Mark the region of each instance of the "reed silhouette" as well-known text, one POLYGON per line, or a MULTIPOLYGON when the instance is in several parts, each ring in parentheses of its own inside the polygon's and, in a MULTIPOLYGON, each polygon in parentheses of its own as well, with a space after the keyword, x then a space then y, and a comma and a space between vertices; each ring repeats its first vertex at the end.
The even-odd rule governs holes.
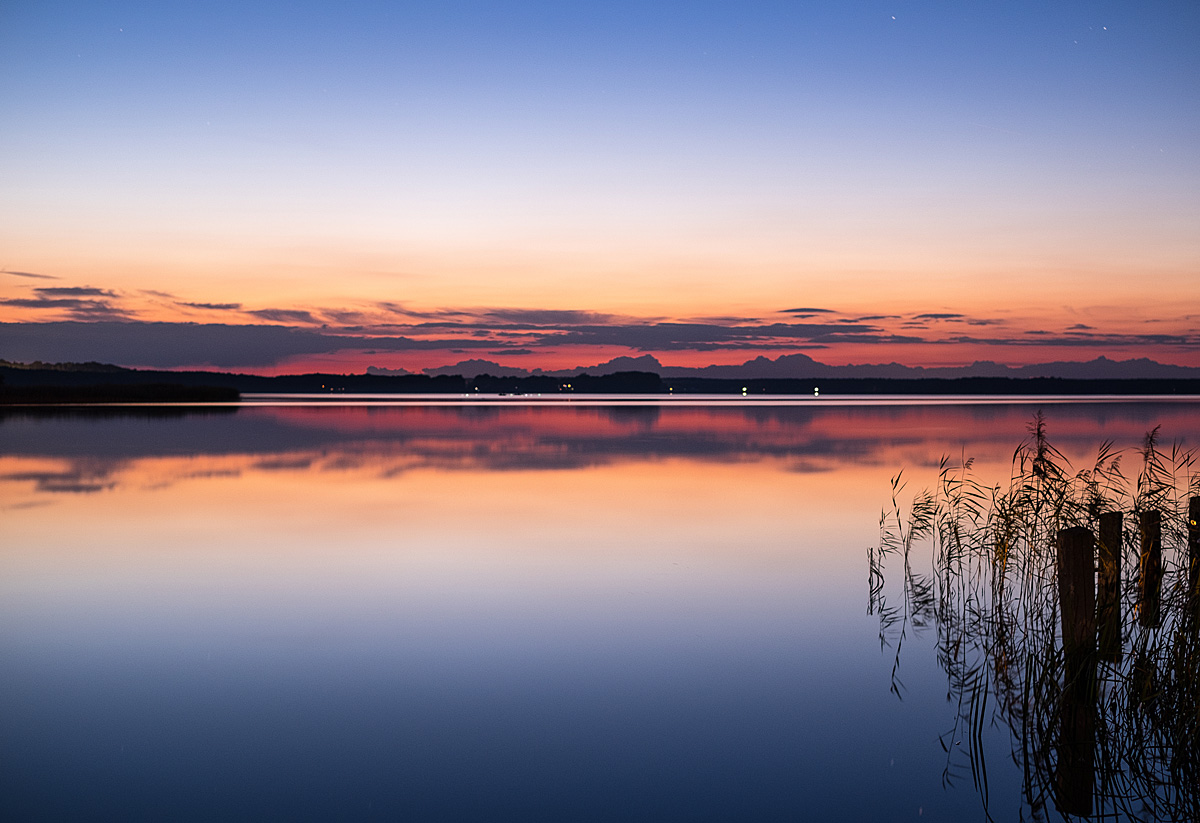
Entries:
POLYGON ((894 650, 891 689, 901 698, 900 662, 905 640, 913 631, 935 630, 937 655, 956 711, 952 728, 941 738, 947 757, 943 780, 949 786, 969 775, 991 821, 984 736, 1002 734, 1023 776, 1022 819, 1200 820, 1200 534, 1200 468, 1194 450, 1160 448, 1158 428, 1145 435, 1137 475, 1131 482, 1122 471, 1123 454, 1104 442, 1092 467, 1076 471, 1048 439, 1041 413, 1029 424, 1029 436, 1015 451, 1008 485, 988 485, 974 475, 972 461, 943 458, 936 487, 918 493, 905 505, 902 474, 892 480, 892 500, 880 517, 880 544, 868 551, 869 613, 878 617, 881 647, 894 650))

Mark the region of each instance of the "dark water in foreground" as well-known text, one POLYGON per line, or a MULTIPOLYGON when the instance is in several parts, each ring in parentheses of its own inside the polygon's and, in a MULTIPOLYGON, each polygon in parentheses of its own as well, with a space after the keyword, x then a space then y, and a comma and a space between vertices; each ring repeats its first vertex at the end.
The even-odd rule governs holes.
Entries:
MULTIPOLYGON (((889 479, 903 468, 914 486, 933 484, 942 454, 975 456, 977 474, 1007 481, 1012 454, 1039 403, 838 406, 826 401, 774 406, 270 405, 186 415, 65 413, 0 416, 0 817, 12 819, 796 820, 974 820, 985 818, 973 779, 939 741, 955 718, 929 636, 907 637, 900 697, 890 692, 894 649, 880 649, 878 619, 867 615, 866 548, 878 544, 880 508, 890 499, 889 479)), ((1131 449, 1156 424, 1165 440, 1200 445, 1200 404, 1123 402, 1044 405, 1052 442, 1083 466, 1103 439, 1131 449)), ((996 820, 1019 819, 1021 775, 999 730, 988 746, 989 811, 996 820)))

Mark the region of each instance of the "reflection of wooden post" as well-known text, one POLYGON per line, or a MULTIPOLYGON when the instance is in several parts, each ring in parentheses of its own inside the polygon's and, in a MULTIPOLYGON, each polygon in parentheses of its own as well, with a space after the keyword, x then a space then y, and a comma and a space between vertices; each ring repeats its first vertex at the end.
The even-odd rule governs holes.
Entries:
POLYGON ((1122 644, 1121 607, 1121 560, 1123 517, 1120 511, 1101 514, 1099 519, 1097 603, 1097 619, 1099 631, 1099 653, 1102 659, 1115 663, 1120 661, 1122 644))
POLYGON ((1162 574, 1161 543, 1161 513, 1157 511, 1144 511, 1140 513, 1139 606, 1139 616, 1141 625, 1148 628, 1157 627, 1160 623, 1160 593, 1162 574))
POLYGON ((1094 710, 1095 686, 1096 612, 1094 550, 1095 542, 1091 531, 1083 526, 1059 531, 1057 538, 1058 579, 1065 667, 1065 679, 1060 718, 1060 734, 1056 775, 1058 808, 1063 814, 1091 815, 1094 781, 1094 757, 1095 727, 1094 710))

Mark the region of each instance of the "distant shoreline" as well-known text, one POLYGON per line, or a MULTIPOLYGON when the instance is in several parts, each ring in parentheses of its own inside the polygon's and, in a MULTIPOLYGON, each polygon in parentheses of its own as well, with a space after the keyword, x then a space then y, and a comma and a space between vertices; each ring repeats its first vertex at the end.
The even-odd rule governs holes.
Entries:
POLYGON ((117 385, 106 384, 68 385, 0 386, 0 406, 29 406, 75 404, 165 403, 178 404, 201 403, 232 403, 241 400, 241 394, 235 389, 219 386, 192 386, 173 384, 146 383, 117 385))
POLYGON ((69 368, 0 367, 0 403, 7 405, 36 403, 189 402, 236 402, 243 393, 288 394, 381 394, 414 395, 428 394, 545 395, 551 394, 738 395, 900 395, 907 396, 1112 395, 1123 396, 1150 395, 1200 396, 1200 379, 1104 379, 976 377, 946 378, 761 378, 733 379, 688 377, 667 379, 653 372, 630 371, 601 375, 502 377, 482 375, 471 378, 453 375, 368 375, 302 374, 270 377, 205 371, 178 372, 126 369, 93 363, 69 368))

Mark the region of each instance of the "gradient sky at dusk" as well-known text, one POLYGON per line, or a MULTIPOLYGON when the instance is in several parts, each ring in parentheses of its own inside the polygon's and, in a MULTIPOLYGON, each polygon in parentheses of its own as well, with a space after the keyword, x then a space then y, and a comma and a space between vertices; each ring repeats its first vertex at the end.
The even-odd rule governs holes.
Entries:
POLYGON ((1200 367, 1200 6, 1193 2, 1101 3, 766 2, 554 3, 52 3, 9 0, 0 17, 0 358, 105 359, 106 348, 73 321, 131 321, 100 327, 120 352, 179 331, 179 342, 122 364, 356 371, 371 365, 417 369, 477 357, 522 367, 563 368, 648 351, 672 366, 726 363, 801 351, 827 363, 903 362, 919 365, 1141 357, 1200 367))

